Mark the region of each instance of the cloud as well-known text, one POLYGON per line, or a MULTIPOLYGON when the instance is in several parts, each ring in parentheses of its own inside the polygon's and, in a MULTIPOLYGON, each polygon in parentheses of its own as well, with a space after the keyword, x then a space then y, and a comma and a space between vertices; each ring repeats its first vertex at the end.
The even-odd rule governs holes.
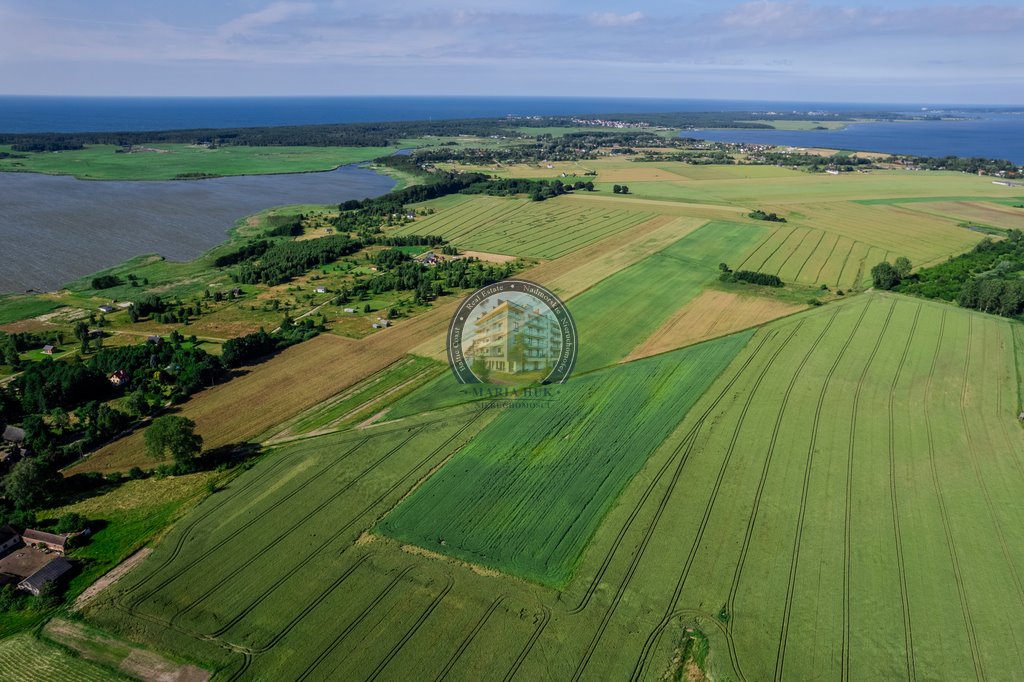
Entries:
POLYGON ((644 14, 638 11, 621 15, 610 12, 596 13, 588 15, 588 22, 594 26, 609 27, 627 26, 639 22, 644 18, 644 14))
POLYGON ((317 8, 314 4, 303 2, 289 2, 283 1, 274 3, 260 10, 242 15, 223 24, 218 30, 218 35, 226 39, 238 37, 246 37, 255 30, 279 24, 297 16, 311 13, 317 8))

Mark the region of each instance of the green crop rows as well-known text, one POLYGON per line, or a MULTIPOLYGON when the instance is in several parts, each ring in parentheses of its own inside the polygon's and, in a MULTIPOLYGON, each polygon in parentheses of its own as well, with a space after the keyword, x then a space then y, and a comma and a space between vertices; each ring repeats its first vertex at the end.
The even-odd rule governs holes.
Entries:
POLYGON ((742 334, 586 376, 556 388, 546 408, 507 409, 447 465, 385 519, 379 530, 400 540, 547 584, 564 584, 601 519, 621 491, 707 387, 747 341, 749 334, 742 334))

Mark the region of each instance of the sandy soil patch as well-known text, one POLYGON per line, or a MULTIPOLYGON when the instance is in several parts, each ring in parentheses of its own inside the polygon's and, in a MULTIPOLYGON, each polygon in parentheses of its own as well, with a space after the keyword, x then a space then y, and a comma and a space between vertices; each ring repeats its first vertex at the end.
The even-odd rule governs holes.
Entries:
POLYGON ((673 350, 705 340, 722 336, 779 318, 803 310, 807 306, 795 305, 774 299, 740 295, 735 293, 716 290, 706 290, 686 304, 649 337, 635 348, 623 361, 630 361, 673 350))
POLYGON ((515 261, 518 257, 509 255, 492 253, 477 251, 463 251, 462 256, 467 257, 476 258, 482 261, 501 264, 515 261))
POLYGON ((136 552, 102 576, 79 595, 72 606, 72 610, 77 610, 83 607, 105 589, 116 582, 134 568, 152 552, 152 548, 146 547, 136 552))

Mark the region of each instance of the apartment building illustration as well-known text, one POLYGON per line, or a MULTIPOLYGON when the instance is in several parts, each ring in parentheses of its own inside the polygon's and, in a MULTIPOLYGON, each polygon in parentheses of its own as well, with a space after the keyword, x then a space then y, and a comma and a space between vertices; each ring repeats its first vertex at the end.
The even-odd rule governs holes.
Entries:
POLYGON ((541 307, 532 307, 521 302, 497 298, 491 308, 484 308, 473 324, 473 331, 465 352, 468 362, 473 363, 482 358, 489 370, 513 374, 544 369, 553 365, 561 353, 562 336, 560 327, 550 311, 541 312, 541 307))

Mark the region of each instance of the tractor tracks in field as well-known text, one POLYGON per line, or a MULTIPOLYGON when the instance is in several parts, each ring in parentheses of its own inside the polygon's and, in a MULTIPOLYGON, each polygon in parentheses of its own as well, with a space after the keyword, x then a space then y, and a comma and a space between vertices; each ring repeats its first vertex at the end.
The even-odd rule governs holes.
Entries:
POLYGON ((935 372, 944 334, 947 311, 943 310, 940 323, 940 327, 926 385, 923 402, 929 459, 933 487, 936 497, 952 565, 960 603, 976 676, 980 680, 985 677, 976 634, 966 594, 957 551, 939 481, 934 444, 930 404, 935 372))
MULTIPOLYGON (((405 445, 425 430, 425 425, 411 431, 408 436, 373 462, 354 477, 275 536, 261 548, 249 556, 191 602, 179 610, 171 617, 170 622, 175 625, 176 621, 189 612, 251 565, 273 549, 286 537, 302 526, 306 522, 327 507, 373 471, 381 464, 399 451, 405 445)), ((318 479, 335 465, 332 465, 309 481, 318 479)), ((254 519, 238 530, 241 532, 258 519, 254 519)), ((321 544, 314 554, 320 552, 325 545, 321 544)), ((301 487, 292 493, 289 498, 300 491, 301 487)), ((348 452, 353 452, 356 448, 348 452)))
MULTIPOLYGON (((680 443, 669 459, 674 461, 678 456, 678 463, 671 479, 622 579, 619 586, 574 674, 573 680, 580 679, 615 611, 635 573, 664 511, 669 503, 694 443, 704 422, 718 404, 730 391, 733 384, 743 374, 743 370, 750 364, 767 342, 776 335, 774 331, 765 337, 725 388, 719 394, 687 435, 680 443)), ((787 338, 774 353, 766 365, 769 366, 803 322, 798 322, 787 338)))
MULTIPOLYGON (((744 373, 748 367, 759 354, 764 345, 775 336, 776 332, 772 331, 763 336, 758 344, 705 411, 701 415, 656 474, 622 526, 611 547, 606 554, 602 563, 577 606, 568 612, 576 615, 586 608, 604 576, 632 524, 646 503, 650 495, 657 487, 662 477, 681 452, 689 452, 689 447, 707 418, 730 391, 735 383, 744 373)), ((673 488, 681 473, 682 463, 680 461, 669 487, 673 488)), ((667 504, 668 498, 667 493, 662 499, 657 515, 667 504)), ((653 533, 653 524, 648 529, 648 534, 653 533)))
POLYGON ((900 360, 889 389, 887 408, 888 424, 888 452, 890 493, 894 540, 896 551, 905 641, 906 661, 908 680, 912 682, 916 681, 916 670, 912 624, 900 523, 896 463, 895 428, 894 414, 896 389, 907 359, 917 327, 923 305, 919 303, 900 360))
MULTIPOLYGON (((736 612, 736 600, 746 561, 760 509, 761 501, 765 487, 789 401, 793 391, 808 362, 830 329, 839 311, 837 310, 832 315, 802 358, 794 371, 781 400, 778 412, 769 442, 761 474, 748 518, 744 537, 728 595, 726 599, 726 610, 730 617, 730 623, 735 622, 733 617, 736 612)), ((730 637, 727 641, 731 659, 738 660, 734 639, 730 637)))
MULTIPOLYGON (((635 662, 631 680, 638 680, 642 677, 659 639, 672 619, 672 615, 676 610, 686 579, 695 560, 714 509, 742 428, 761 382, 768 374, 776 359, 788 345, 803 324, 803 320, 793 325, 789 334, 772 353, 749 389, 727 449, 724 455, 713 487, 687 557, 661 620, 648 636, 638 658, 635 662)), ((730 643, 729 649, 731 662, 738 679, 745 680, 733 647, 730 643)), ((731 642, 731 633, 726 639, 731 642)))
POLYGON ((876 356, 889 325, 896 303, 895 298, 891 304, 887 315, 870 354, 858 379, 854 393, 850 419, 850 427, 847 451, 847 465, 845 489, 844 546, 842 617, 841 680, 845 682, 849 679, 851 637, 851 583, 852 561, 853 481, 857 417, 861 393, 869 370, 876 356))
POLYGON ((461 657, 468 648, 496 610, 508 597, 503 594, 495 598, 477 621, 449 659, 445 666, 438 674, 435 679, 435 682, 440 682, 446 678, 461 657))
POLYGON ((524 662, 550 621, 551 615, 551 610, 547 607, 541 604, 541 616, 533 633, 521 652, 503 679, 503 682, 510 682, 516 675, 524 662))
MULTIPOLYGON (((331 538, 321 544, 312 552, 302 557, 300 564, 280 577, 223 626, 206 637, 220 637, 257 607, 286 582, 298 567, 311 561, 327 550, 333 542, 387 498, 396 492, 401 485, 441 452, 447 448, 467 429, 477 420, 479 413, 475 417, 463 425, 438 446, 429 452, 391 486, 349 518, 349 520, 335 529, 331 538)), ((304 613, 308 613, 326 599, 344 580, 337 580, 333 584, 323 591, 305 607, 304 613)), ((367 470, 372 471, 379 463, 399 450, 419 433, 418 429, 408 438, 402 441, 367 470)), ((283 635, 278 632, 267 645, 254 649, 254 653, 263 653, 279 642, 283 635)), ((324 505, 346 491, 365 474, 362 474, 329 498, 324 505)), ((204 599, 234 576, 229 575, 199 599, 204 599)), ((184 613, 184 610, 176 614, 172 621, 184 613)), ((259 556, 253 556, 248 563, 256 560, 259 556)), ((276 541, 267 546, 274 547, 276 541)))
POLYGON ((870 306, 870 300, 864 306, 847 339, 837 354, 823 381, 816 405, 810 441, 808 447, 796 529, 791 557, 789 577, 782 624, 780 628, 779 644, 775 669, 775 680, 781 680, 783 675, 789 628, 796 585, 796 581, 807 501, 809 495, 811 468, 816 446, 820 420, 824 404, 832 378, 835 372, 850 346, 870 306))

